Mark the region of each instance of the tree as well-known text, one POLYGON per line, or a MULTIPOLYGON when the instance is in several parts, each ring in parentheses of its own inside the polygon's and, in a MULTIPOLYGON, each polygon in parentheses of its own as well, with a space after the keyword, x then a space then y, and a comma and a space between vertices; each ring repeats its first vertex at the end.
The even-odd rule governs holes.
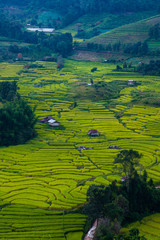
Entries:
POLYGON ((95 67, 91 69, 91 72, 93 72, 97 71, 97 67, 95 67))
POLYGON ((3 102, 4 101, 11 101, 15 99, 20 97, 21 96, 17 93, 18 85, 17 87, 17 82, 15 81, 11 82, 7 81, 4 81, 0 83, 0 96, 3 102))
POLYGON ((123 64, 123 68, 127 68, 127 63, 125 61, 123 64))
POLYGON ((112 240, 113 238, 113 234, 112 229, 113 225, 111 221, 109 220, 111 219, 106 218, 105 219, 101 219, 98 223, 98 226, 95 233, 94 239, 97 240, 101 239, 106 240, 112 240))
POLYGON ((90 80, 91 85, 93 85, 93 82, 94 84, 92 77, 90 80))
POLYGON ((125 176, 129 176, 132 172, 134 168, 134 165, 138 163, 138 158, 139 160, 142 156, 143 155, 138 153, 138 152, 131 149, 129 150, 124 150, 120 151, 120 152, 115 159, 114 163, 120 163, 118 164, 122 165, 123 170, 125 174, 125 176))
POLYGON ((9 103, 4 104, 3 108, 0 109, 0 146, 6 145, 5 146, 13 145, 22 144, 29 140, 30 139, 35 136, 36 132, 35 131, 34 126, 37 120, 34 113, 35 109, 33 109, 28 105, 26 101, 22 100, 16 100, 15 102, 9 103))
POLYGON ((155 38, 153 39, 158 40, 160 36, 160 28, 159 24, 155 24, 154 26, 149 29, 149 33, 148 33, 150 38, 155 38))
POLYGON ((105 204, 110 203, 112 198, 111 190, 108 186, 107 188, 103 185, 101 185, 97 187, 97 185, 91 185, 87 192, 87 203, 84 207, 84 213, 89 215, 91 219, 95 220, 97 218, 102 217, 103 214, 104 216, 104 208, 105 204))

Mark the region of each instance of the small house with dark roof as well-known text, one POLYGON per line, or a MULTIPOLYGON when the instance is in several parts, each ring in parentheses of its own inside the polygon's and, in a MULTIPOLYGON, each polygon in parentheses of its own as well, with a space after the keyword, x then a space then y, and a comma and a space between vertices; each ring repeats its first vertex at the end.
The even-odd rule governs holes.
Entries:
POLYGON ((92 129, 88 131, 88 135, 93 136, 99 136, 100 134, 96 129, 92 129))

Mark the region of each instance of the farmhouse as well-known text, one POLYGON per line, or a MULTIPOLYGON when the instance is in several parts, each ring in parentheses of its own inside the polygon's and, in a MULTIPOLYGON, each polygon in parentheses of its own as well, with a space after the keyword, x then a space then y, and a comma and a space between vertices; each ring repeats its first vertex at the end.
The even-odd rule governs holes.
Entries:
POLYGON ((93 129, 92 129, 88 131, 88 135, 93 136, 99 136, 100 134, 97 130, 93 129))
POLYGON ((84 146, 80 146, 79 145, 78 150, 82 151, 83 150, 93 150, 93 148, 89 148, 84 146))
POLYGON ((109 149, 120 149, 120 147, 115 145, 109 145, 109 149))

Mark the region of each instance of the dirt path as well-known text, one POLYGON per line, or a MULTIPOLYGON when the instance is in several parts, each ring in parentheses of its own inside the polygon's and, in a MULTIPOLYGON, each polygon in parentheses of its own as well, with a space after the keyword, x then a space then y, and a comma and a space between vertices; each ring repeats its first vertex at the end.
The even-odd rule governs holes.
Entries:
POLYGON ((96 228, 97 228, 98 222, 97 220, 96 220, 93 225, 91 229, 89 230, 84 239, 85 240, 93 240, 96 228))

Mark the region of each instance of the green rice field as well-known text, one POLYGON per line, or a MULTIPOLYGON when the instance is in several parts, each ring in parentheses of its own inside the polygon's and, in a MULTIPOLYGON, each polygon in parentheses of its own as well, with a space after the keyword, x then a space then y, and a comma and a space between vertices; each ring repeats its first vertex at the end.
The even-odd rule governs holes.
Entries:
MULTIPOLYGON (((160 77, 152 76, 144 76, 134 73, 117 73, 112 71, 116 65, 101 63, 82 62, 70 60, 65 60, 64 67, 61 71, 57 71, 56 63, 46 62, 39 62, 45 68, 23 70, 25 62, 7 63, 0 63, 0 81, 17 80, 20 94, 28 101, 31 106, 36 106, 36 115, 38 119, 36 126, 37 136, 23 145, 0 147, 0 239, 9 239, 27 240, 32 239, 81 240, 86 217, 76 210, 86 202, 86 193, 89 186, 93 184, 103 184, 107 185, 114 180, 120 181, 122 176, 121 169, 113 164, 115 157, 120 150, 114 149, 109 149, 109 145, 116 145, 123 149, 134 149, 143 154, 137 170, 144 169, 157 185, 160 181, 160 109, 157 107, 132 103, 131 91, 136 88, 142 91, 148 89, 160 92, 160 77), (120 93, 120 97, 112 100, 109 106, 105 100, 93 100, 91 96, 93 86, 89 85, 91 77, 95 83, 102 80, 106 82, 119 81, 126 81, 120 93), (62 126, 58 129, 52 128, 47 124, 41 123, 40 119, 52 115, 62 126), (136 87, 130 87, 126 85, 129 79, 140 81, 142 84, 136 87), (91 129, 97 129, 100 133, 100 137, 90 137, 87 132, 91 129), (76 148, 84 146, 94 149, 80 151, 76 148), (92 67, 97 67, 97 71, 91 73, 92 67), (63 230, 63 207, 65 211, 63 230)), ((153 229, 149 227, 147 234, 152 236, 153 229)), ((156 219, 160 222, 160 215, 156 214, 156 219)), ((148 238, 153 240, 159 238, 148 238)))
POLYGON ((159 214, 154 214, 148 217, 143 218, 143 220, 139 222, 139 221, 130 225, 129 225, 127 229, 121 229, 125 232, 127 230, 135 227, 139 229, 141 235, 147 236, 145 237, 149 240, 159 240, 160 238, 160 218, 159 214))

